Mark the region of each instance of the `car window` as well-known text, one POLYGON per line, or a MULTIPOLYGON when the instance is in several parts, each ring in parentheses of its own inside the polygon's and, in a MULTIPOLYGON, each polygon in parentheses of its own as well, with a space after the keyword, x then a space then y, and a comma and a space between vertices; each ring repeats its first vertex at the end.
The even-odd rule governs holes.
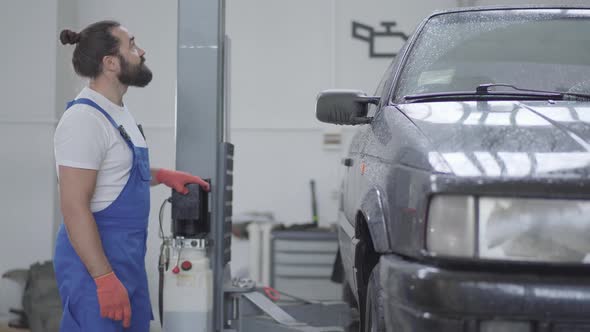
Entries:
MULTIPOLYGON (((373 92, 372 96, 376 96, 383 97, 384 92, 386 85, 390 80, 393 74, 392 73, 392 69, 396 61, 395 60, 390 63, 374 93, 373 92)), ((379 105, 377 105, 369 104, 368 109, 368 116, 371 117, 375 116, 375 115, 379 109, 379 105)))
POLYGON ((502 83, 514 85, 521 88, 567 92, 590 93, 590 10, 567 10, 529 9, 527 10, 500 10, 452 13, 435 16, 427 22, 408 55, 407 61, 403 69, 395 92, 396 102, 401 103, 404 95, 441 92, 474 91, 479 84, 502 83))

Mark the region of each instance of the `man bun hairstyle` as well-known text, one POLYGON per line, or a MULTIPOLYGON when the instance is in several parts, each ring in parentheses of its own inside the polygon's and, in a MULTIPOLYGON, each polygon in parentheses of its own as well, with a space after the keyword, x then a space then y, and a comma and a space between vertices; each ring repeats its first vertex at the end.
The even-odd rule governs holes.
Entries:
POLYGON ((63 45, 70 44, 77 44, 80 38, 80 34, 77 33, 73 31, 66 29, 60 33, 60 40, 63 45))
POLYGON ((120 23, 115 21, 102 21, 91 24, 79 33, 66 29, 62 30, 60 34, 60 40, 63 45, 69 44, 76 45, 73 55, 72 60, 73 67, 77 74, 83 77, 94 79, 100 75, 102 71, 102 61, 105 56, 117 55, 119 52, 119 40, 112 34, 112 30, 120 26, 120 23))

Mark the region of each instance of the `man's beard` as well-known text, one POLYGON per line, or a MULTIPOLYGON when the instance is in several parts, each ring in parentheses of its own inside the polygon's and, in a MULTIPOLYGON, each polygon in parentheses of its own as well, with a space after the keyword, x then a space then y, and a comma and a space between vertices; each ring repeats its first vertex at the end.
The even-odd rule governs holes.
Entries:
POLYGON ((133 65, 128 62, 123 56, 119 54, 118 56, 120 61, 121 71, 118 76, 119 81, 123 84, 128 86, 145 87, 151 82, 152 78, 152 73, 150 69, 144 64, 145 58, 141 57, 141 63, 137 65, 133 65))

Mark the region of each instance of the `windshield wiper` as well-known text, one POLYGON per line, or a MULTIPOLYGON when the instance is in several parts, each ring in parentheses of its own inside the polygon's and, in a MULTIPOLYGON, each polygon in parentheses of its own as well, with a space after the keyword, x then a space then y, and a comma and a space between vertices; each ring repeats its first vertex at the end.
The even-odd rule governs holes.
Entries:
POLYGON ((544 100, 549 99, 564 100, 568 96, 576 97, 586 100, 590 100, 590 94, 584 94, 565 92, 524 89, 507 84, 480 84, 473 93, 473 91, 441 92, 410 95, 405 96, 404 99, 410 101, 429 99, 446 99, 455 97, 463 99, 469 98, 494 97, 500 98, 515 97, 521 97, 529 99, 544 100), (490 88, 494 88, 497 87, 504 87, 513 89, 515 91, 490 91, 490 88))
POLYGON ((532 93, 537 93, 540 95, 557 95, 562 99, 566 96, 570 96, 577 97, 585 99, 590 99, 590 94, 585 94, 569 92, 550 91, 531 89, 527 89, 519 88, 513 85, 505 84, 480 84, 476 89, 476 93, 488 94, 490 88, 499 87, 505 87, 510 88, 516 91, 532 93))

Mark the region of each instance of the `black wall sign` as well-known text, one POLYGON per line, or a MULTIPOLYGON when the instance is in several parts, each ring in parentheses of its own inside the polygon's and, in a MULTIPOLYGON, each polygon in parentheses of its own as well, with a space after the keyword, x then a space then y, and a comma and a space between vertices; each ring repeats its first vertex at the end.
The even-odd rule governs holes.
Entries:
POLYGON ((393 28, 398 24, 395 22, 380 22, 384 29, 383 31, 376 31, 376 29, 371 26, 354 21, 352 23, 352 37, 369 43, 369 56, 372 58, 392 58, 396 56, 397 52, 377 52, 375 44, 377 39, 390 38, 398 38, 403 40, 403 42, 407 41, 409 37, 404 32, 398 31, 393 31, 393 28))

